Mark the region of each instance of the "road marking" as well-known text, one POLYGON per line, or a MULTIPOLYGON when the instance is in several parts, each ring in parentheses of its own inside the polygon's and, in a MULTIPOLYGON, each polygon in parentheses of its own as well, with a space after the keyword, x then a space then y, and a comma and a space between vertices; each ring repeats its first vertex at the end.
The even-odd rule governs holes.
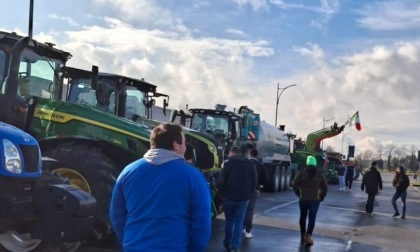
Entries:
POLYGON ((296 200, 290 202, 284 203, 280 205, 264 210, 262 213, 265 213, 273 211, 286 206, 293 204, 300 201, 298 200, 300 199, 296 199, 296 200))

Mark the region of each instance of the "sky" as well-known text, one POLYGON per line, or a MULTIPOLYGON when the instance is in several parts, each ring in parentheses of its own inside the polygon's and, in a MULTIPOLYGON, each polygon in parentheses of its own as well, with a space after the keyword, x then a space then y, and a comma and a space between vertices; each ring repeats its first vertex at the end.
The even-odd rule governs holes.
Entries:
MULTIPOLYGON (((184 1, 158 0, 74 0, 70 1, 34 0, 34 12, 33 35, 37 41, 54 43, 57 47, 74 55, 67 65, 90 70, 92 65, 98 65, 100 71, 114 73, 143 79, 158 86, 158 92, 170 94, 170 108, 177 109, 194 108, 213 108, 217 104, 224 104, 231 110, 246 105, 261 115, 261 119, 274 126, 278 99, 277 123, 286 125, 286 132, 295 134, 303 139, 309 134, 335 122, 339 125, 345 124, 350 116, 359 111, 362 130, 358 131, 353 127, 347 126, 341 135, 324 140, 323 147, 330 146, 337 152, 346 151, 349 145, 354 145, 356 154, 368 149, 374 151, 378 144, 420 148, 420 115, 418 111, 420 104, 420 0, 363 1, 347 0, 227 0, 221 1, 199 0, 184 1)), ((29 0, 3 0, 0 18, 0 30, 13 31, 24 36, 28 34, 29 0)), ((157 106, 164 102, 157 100, 157 106)))

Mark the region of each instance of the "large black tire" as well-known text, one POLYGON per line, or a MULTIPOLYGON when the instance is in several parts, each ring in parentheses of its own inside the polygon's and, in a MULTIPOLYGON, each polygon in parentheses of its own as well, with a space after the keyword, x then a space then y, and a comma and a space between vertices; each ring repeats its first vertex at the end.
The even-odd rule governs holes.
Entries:
POLYGON ((286 168, 284 166, 280 166, 280 177, 278 191, 283 191, 285 186, 284 184, 286 177, 286 168))
POLYGON ((292 172, 290 167, 284 167, 285 175, 283 185, 284 186, 283 190, 288 190, 291 183, 292 176, 292 172))
POLYGON ((268 178, 264 186, 264 190, 270 192, 276 192, 279 190, 281 182, 281 169, 278 165, 274 166, 265 164, 266 168, 268 171, 268 178))
POLYGON ((111 196, 114 185, 120 171, 112 160, 104 153, 100 149, 93 146, 85 146, 77 144, 75 145, 62 145, 47 151, 44 156, 58 160, 63 167, 56 167, 51 169, 51 173, 56 173, 62 176, 69 178, 70 185, 86 191, 95 197, 97 205, 93 229, 91 230, 91 234, 85 242, 90 243, 107 238, 112 232, 112 228, 109 219, 108 214, 111 196))

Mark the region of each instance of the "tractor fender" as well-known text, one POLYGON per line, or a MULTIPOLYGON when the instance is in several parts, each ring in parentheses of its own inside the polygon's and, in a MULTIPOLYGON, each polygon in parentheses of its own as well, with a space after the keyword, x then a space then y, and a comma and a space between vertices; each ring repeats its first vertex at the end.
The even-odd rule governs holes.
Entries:
MULTIPOLYGON (((41 151, 41 153, 45 153, 50 150, 62 145, 79 145, 90 146, 98 148, 114 161, 122 170, 125 166, 134 161, 142 157, 144 153, 135 153, 119 147, 106 141, 92 139, 82 136, 72 136, 70 137, 58 137, 46 138, 38 141, 41 151)), ((50 163, 55 161, 49 158, 42 158, 44 163, 44 159, 50 163)))

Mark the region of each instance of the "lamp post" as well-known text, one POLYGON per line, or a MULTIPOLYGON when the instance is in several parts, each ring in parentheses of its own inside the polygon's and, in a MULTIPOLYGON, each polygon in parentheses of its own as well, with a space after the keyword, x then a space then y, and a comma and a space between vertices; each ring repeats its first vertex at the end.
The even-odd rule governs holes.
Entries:
POLYGON ((342 146, 341 153, 343 156, 343 145, 345 136, 350 134, 352 133, 345 133, 347 134, 343 134, 342 137, 342 146))
MULTIPOLYGON (((323 125, 322 129, 324 129, 327 122, 334 119, 334 117, 327 119, 326 120, 324 116, 323 118, 323 125)), ((321 142, 321 148, 323 152, 323 139, 321 142)))
POLYGON ((277 120, 278 108, 279 100, 281 95, 287 88, 292 87, 297 85, 295 84, 293 84, 286 87, 280 88, 279 86, 279 82, 277 88, 277 94, 276 107, 275 124, 276 128, 277 126, 277 120), (279 90, 281 90, 280 94, 279 91, 279 90))

